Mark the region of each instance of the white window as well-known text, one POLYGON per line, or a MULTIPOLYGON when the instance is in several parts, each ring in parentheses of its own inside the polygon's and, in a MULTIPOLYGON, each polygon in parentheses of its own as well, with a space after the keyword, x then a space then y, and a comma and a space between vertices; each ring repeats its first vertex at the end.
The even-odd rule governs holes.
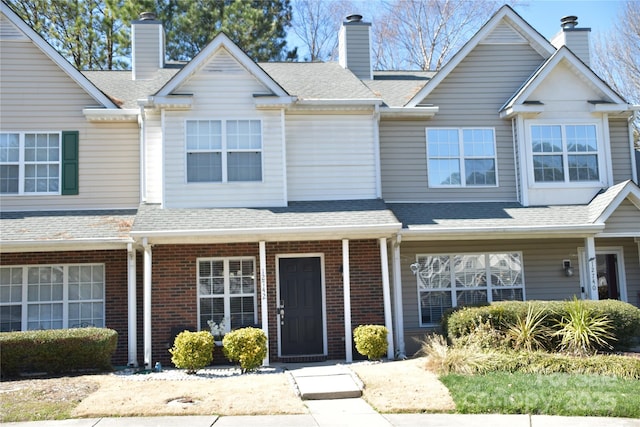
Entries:
POLYGON ((254 326, 257 322, 255 260, 251 258, 216 258, 212 259, 198 259, 198 266, 199 330, 208 330, 208 321, 219 323, 224 319, 227 330, 235 329, 248 326, 254 326))
POLYGON ((596 182, 600 181, 597 130, 595 124, 557 125, 538 124, 530 126, 531 136, 531 146, 533 162, 533 176, 536 183, 596 182))
POLYGON ((0 194, 60 194, 60 176, 61 172, 60 161, 61 133, 0 133, 0 194))
POLYGON ((187 169, 187 182, 219 182, 262 181, 262 133, 260 120, 187 120, 186 125, 187 169))
POLYGON ((104 266, 100 264, 81 264, 83 265, 24 266, 0 267, 0 331, 10 331, 69 328, 89 326, 104 327, 104 266))
POLYGON ((458 186, 496 186, 497 182, 495 138, 493 129, 489 128, 426 128, 427 145, 428 179, 429 187, 458 186))
POLYGON ((443 315, 448 309, 458 306, 509 300, 524 300, 524 284, 522 264, 522 255, 518 253, 488 253, 480 254, 417 255, 415 264, 410 267, 417 278, 420 320, 421 326, 432 326, 440 323, 443 315))

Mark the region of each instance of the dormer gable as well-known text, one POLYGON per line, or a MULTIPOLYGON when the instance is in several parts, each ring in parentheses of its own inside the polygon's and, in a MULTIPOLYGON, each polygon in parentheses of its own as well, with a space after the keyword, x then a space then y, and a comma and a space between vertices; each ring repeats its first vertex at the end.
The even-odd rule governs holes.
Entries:
POLYGON ((102 92, 94 85, 79 71, 63 57, 49 44, 27 24, 4 2, 0 2, 0 14, 2 18, 0 24, 0 41, 7 42, 31 42, 76 83, 103 108, 109 108, 118 109, 119 107, 106 95, 102 92))
POLYGON ((571 105, 577 112, 581 111, 593 113, 623 113, 631 110, 632 106, 628 103, 567 48, 563 46, 546 61, 541 66, 500 109, 500 117, 505 118, 510 118, 519 113, 528 113, 539 114, 553 109, 552 103, 557 102, 563 103, 563 109, 567 110, 567 103, 581 100, 583 105, 571 105))
POLYGON ((152 98, 155 104, 161 104, 174 97, 189 97, 191 94, 181 94, 180 89, 190 78, 199 73, 214 73, 218 75, 226 74, 230 75, 248 72, 265 88, 264 92, 253 94, 256 99, 256 103, 263 102, 279 105, 285 105, 290 103, 294 100, 287 92, 223 33, 220 33, 195 57, 168 81, 152 98))
POLYGON ((447 63, 421 90, 417 92, 405 107, 417 107, 479 44, 528 44, 544 58, 550 57, 555 51, 554 47, 509 6, 505 5, 498 10, 489 20, 447 63))

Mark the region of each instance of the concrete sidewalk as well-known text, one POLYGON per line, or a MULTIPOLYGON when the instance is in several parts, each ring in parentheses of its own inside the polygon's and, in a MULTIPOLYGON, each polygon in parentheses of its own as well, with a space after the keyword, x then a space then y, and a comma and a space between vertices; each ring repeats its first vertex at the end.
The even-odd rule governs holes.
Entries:
POLYGON ((191 427, 325 427, 358 426, 375 427, 379 426, 412 427, 416 426, 437 427, 610 427, 640 427, 640 419, 633 419, 590 417, 567 417, 536 415, 497 415, 491 414, 473 415, 451 414, 394 414, 380 415, 362 405, 362 399, 344 399, 327 401, 307 401, 311 414, 295 415, 234 416, 225 417, 209 416, 180 416, 125 418, 100 418, 14 423, 4 423, 5 427, 191 427))

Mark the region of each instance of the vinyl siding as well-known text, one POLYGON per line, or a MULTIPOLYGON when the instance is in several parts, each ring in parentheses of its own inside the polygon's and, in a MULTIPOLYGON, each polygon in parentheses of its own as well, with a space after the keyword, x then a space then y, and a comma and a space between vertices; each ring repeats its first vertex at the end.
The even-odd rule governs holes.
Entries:
POLYGON ((79 196, 15 196, 5 195, 0 198, 3 211, 31 210, 126 208, 138 207, 139 201, 139 139, 137 123, 89 123, 82 114, 82 108, 96 105, 96 101, 34 45, 30 42, 17 42, 1 41, 0 46, 2 57, 0 67, 0 130, 21 132, 28 131, 50 131, 79 130, 79 196))
POLYGON ((160 68, 164 58, 161 57, 163 50, 163 41, 162 26, 160 23, 148 22, 141 22, 137 21, 132 26, 133 59, 132 63, 134 78, 135 80, 152 79, 156 71, 160 68))
POLYGON ((446 254, 504 252, 521 252, 524 269, 525 295, 527 300, 556 300, 570 298, 574 295, 580 296, 580 279, 579 274, 570 277, 565 277, 562 271, 562 259, 570 259, 577 268, 578 263, 577 248, 584 245, 584 241, 579 239, 538 240, 470 241, 448 242, 441 241, 421 242, 402 242, 401 247, 401 266, 404 320, 405 328, 409 331, 420 327, 417 279, 412 273, 409 266, 416 260, 416 254, 446 254))
POLYGON ((255 107, 253 94, 268 92, 255 78, 242 67, 229 61, 229 54, 222 50, 211 60, 219 65, 208 64, 174 92, 195 94, 193 108, 189 111, 166 111, 163 124, 165 131, 164 153, 165 205, 169 207, 250 207, 281 206, 285 204, 285 184, 283 158, 283 132, 280 111, 258 111, 255 107), (185 120, 199 120, 258 119, 262 121, 262 164, 263 182, 207 183, 186 183, 185 120))
POLYGON ((340 41, 340 62, 342 66, 352 71, 359 79, 370 79, 372 70, 371 63, 370 34, 371 23, 347 23, 341 28, 340 41))
POLYGON ((374 127, 372 114, 328 114, 300 115, 294 114, 286 116, 287 148, 287 166, 288 198, 293 201, 312 200, 334 200, 367 199, 376 198, 376 175, 375 168, 374 127))
POLYGON ((163 171, 162 144, 162 130, 161 115, 156 112, 145 111, 145 154, 146 201, 149 203, 162 203, 162 186, 163 180, 162 175, 163 171))
POLYGON ((606 221, 604 233, 622 233, 629 234, 636 236, 640 235, 640 209, 634 205, 628 200, 624 200, 610 217, 606 221))
POLYGON ((612 167, 614 184, 633 178, 631 153, 627 119, 609 119, 609 128, 611 147, 612 167))
POLYGON ((527 45, 497 45, 483 44, 477 46, 439 85, 423 102, 439 106, 439 111, 433 119, 420 121, 382 121, 380 127, 382 183, 383 198, 389 201, 512 201, 517 199, 516 188, 516 178, 511 121, 499 119, 499 109, 543 61, 542 57, 527 45), (426 142, 425 127, 489 127, 495 129, 498 177, 498 187, 429 188, 427 184, 426 142))
MULTIPOLYGON (((418 345, 412 338, 422 338, 430 329, 419 326, 419 306, 417 282, 409 267, 416 259, 416 254, 443 254, 505 252, 521 252, 524 269, 525 292, 526 300, 560 300, 571 299, 574 295, 580 298, 581 293, 578 248, 584 248, 584 239, 567 239, 539 240, 529 240, 482 241, 438 242, 403 242, 401 246, 401 268, 406 350, 410 354, 418 350, 418 345), (575 275, 571 277, 563 276, 562 261, 569 258, 575 269, 575 275)), ((621 239, 601 238, 596 240, 596 249, 603 247, 623 247, 627 290, 627 299, 629 303, 640 306, 640 268, 638 246, 632 238, 621 239)))

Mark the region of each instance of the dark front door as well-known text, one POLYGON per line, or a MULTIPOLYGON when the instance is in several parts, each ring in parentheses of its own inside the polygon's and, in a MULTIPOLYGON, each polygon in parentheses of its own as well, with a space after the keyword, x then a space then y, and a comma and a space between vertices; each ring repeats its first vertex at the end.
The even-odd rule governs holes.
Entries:
POLYGON ((598 286, 599 299, 620 299, 618 280, 618 263, 616 254, 598 254, 596 257, 597 266, 598 286))
POLYGON ((279 259, 280 285, 280 302, 284 309, 281 318, 281 352, 283 356, 312 355, 323 354, 323 334, 321 262, 319 257, 310 257, 306 258, 283 258, 279 259))

